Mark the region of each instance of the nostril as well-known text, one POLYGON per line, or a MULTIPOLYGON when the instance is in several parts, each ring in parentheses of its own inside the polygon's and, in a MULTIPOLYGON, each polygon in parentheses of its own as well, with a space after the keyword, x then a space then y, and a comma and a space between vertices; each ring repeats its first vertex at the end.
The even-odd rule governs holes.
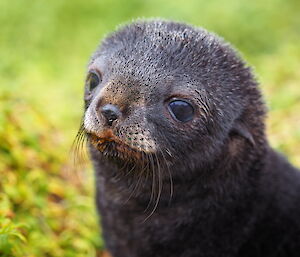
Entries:
POLYGON ((108 125, 111 126, 113 121, 117 120, 118 119, 120 115, 120 112, 117 106, 111 104, 107 104, 101 108, 101 112, 103 116, 104 116, 106 120, 108 125))

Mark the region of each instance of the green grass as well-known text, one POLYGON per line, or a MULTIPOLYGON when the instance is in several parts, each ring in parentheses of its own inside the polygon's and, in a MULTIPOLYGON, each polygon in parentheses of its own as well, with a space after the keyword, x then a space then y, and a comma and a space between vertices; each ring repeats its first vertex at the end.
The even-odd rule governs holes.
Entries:
POLYGON ((0 245, 0 256, 94 256, 104 246, 99 234, 93 196, 93 172, 89 167, 85 169, 74 169, 69 152, 79 124, 83 109, 82 92, 87 60, 102 38, 119 24, 140 17, 160 17, 188 22, 216 32, 234 45, 255 69, 270 110, 268 121, 268 135, 273 146, 286 154, 293 163, 300 167, 299 151, 300 147, 300 29, 300 2, 296 0, 255 0, 251 1, 219 0, 206 1, 202 0, 179 1, 139 0, 94 0, 88 1, 46 0, 17 0, 13 1, 3 0, 0 4, 0 50, 1 54, 0 69, 0 245))

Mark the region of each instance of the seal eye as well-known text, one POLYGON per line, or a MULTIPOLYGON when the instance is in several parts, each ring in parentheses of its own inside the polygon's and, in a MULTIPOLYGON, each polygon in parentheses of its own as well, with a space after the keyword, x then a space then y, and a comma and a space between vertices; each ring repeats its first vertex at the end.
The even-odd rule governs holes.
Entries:
POLYGON ((171 102, 170 102, 168 106, 169 112, 171 113, 172 117, 176 119, 177 121, 184 122, 190 121, 193 117, 194 113, 194 109, 192 105, 189 103, 183 100, 175 100, 171 102))
POLYGON ((88 90, 91 91, 97 87, 101 81, 101 79, 99 75, 98 74, 94 72, 90 72, 87 79, 88 90))

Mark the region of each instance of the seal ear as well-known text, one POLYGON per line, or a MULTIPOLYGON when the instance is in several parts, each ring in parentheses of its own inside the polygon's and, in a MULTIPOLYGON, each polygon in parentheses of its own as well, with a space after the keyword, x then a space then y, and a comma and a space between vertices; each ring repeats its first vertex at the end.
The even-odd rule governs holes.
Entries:
POLYGON ((231 131, 231 134, 234 135, 238 135, 244 138, 253 146, 255 145, 255 142, 253 137, 249 129, 248 128, 245 123, 240 120, 236 120, 234 125, 231 131))

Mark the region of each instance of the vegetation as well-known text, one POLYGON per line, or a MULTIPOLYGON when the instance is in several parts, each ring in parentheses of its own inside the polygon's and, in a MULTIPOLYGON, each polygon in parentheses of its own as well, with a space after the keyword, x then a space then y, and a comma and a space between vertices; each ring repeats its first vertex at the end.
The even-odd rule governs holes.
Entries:
POLYGON ((63 0, 33 0, 29 1, 21 0, 10 1, 6 0, 0 2, 1 39, 0 44, 1 57, 0 68, 0 256, 20 256, 96 256, 104 246, 99 233, 93 198, 93 173, 90 167, 75 169, 70 156, 70 148, 81 118, 83 105, 82 98, 82 89, 88 58, 103 36, 119 24, 140 17, 162 17, 191 23, 214 31, 236 46, 255 69, 261 83, 270 111, 268 122, 268 133, 273 146, 287 155, 294 164, 300 166, 300 86, 300 21, 299 17, 300 5, 299 0, 268 0, 264 1, 228 0, 153 1, 135 0, 75 0, 71 1, 63 0))

